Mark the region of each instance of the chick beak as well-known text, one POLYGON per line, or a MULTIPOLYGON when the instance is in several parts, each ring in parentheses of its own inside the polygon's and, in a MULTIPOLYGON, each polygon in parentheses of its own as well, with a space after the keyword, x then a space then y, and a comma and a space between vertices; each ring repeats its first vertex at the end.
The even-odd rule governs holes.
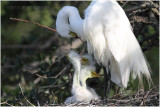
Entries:
POLYGON ((91 75, 93 77, 103 77, 103 75, 101 75, 95 72, 92 72, 91 75))

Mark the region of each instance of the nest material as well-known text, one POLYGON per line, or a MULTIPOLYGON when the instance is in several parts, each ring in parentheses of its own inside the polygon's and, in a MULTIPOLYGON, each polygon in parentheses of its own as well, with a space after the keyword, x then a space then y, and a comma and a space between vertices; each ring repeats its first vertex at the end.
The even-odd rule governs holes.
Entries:
POLYGON ((141 90, 130 96, 127 96, 123 93, 121 93, 112 97, 113 98, 110 98, 107 105, 112 106, 158 106, 159 104, 159 90, 157 86, 157 88, 155 87, 153 88, 148 91, 145 91, 147 92, 141 90))
MULTIPOLYGON (((126 95, 126 94, 122 92, 117 94, 113 96, 107 100, 105 99, 106 100, 96 101, 92 101, 89 103, 85 103, 71 104, 67 105, 68 106, 102 106, 106 105, 111 106, 158 106, 159 104, 159 90, 158 86, 156 87, 154 87, 148 91, 139 90, 139 91, 132 95, 126 95)), ((60 104, 62 105, 60 106, 67 106, 64 104, 60 104)), ((55 104, 52 104, 52 106, 54 105, 55 107, 55 104)))

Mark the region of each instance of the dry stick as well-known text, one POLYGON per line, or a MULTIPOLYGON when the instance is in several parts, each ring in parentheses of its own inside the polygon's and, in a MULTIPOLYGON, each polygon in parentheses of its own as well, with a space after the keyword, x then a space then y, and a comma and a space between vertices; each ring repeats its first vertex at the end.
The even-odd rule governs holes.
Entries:
POLYGON ((2 106, 2 104, 6 104, 12 107, 14 106, 10 104, 9 105, 8 100, 7 100, 4 102, 0 103, 2 106))
POLYGON ((111 97, 109 98, 111 99, 122 94, 123 94, 125 93, 121 92, 119 93, 118 93, 114 95, 111 97))
POLYGON ((43 27, 53 31, 56 32, 56 30, 52 28, 48 27, 44 25, 42 25, 38 23, 33 22, 26 20, 14 18, 10 18, 10 19, 16 21, 14 20, 19 21, 29 23, 30 23, 43 27))
MULTIPOLYGON (((58 85, 55 86, 56 82, 60 79, 57 79, 53 84, 48 86, 43 86, 39 88, 41 89, 48 88, 57 87, 58 85)), ((69 63, 66 67, 61 70, 56 76, 53 77, 58 78, 58 76, 60 76, 63 72, 67 70, 67 68, 72 64, 69 63)), ((66 84, 66 83, 65 82, 65 84, 66 84)))
POLYGON ((123 7, 129 2, 127 1, 121 6, 123 7))
POLYGON ((21 85, 19 83, 19 86, 21 90, 21 92, 26 101, 31 105, 35 107, 36 106, 32 104, 24 95, 21 85))
POLYGON ((145 106, 145 99, 147 98, 149 94, 155 87, 153 87, 153 88, 149 90, 145 96, 143 96, 143 98, 140 104, 140 106, 144 106, 143 105, 145 106))
POLYGON ((48 77, 45 75, 41 76, 43 75, 36 74, 36 76, 37 76, 44 79, 55 78, 57 78, 57 75, 52 77, 48 77))

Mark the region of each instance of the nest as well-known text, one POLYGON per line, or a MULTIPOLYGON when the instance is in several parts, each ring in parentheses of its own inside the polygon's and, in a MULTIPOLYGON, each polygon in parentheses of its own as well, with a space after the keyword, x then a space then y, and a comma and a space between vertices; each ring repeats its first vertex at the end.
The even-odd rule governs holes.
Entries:
POLYGON ((89 103, 84 103, 72 104, 67 105, 63 104, 59 105, 55 104, 50 104, 53 106, 105 106, 103 105, 112 106, 158 106, 159 104, 159 89, 157 85, 156 87, 154 87, 148 91, 140 90, 132 95, 126 95, 125 93, 121 92, 111 97, 107 100, 107 99, 99 101, 92 101, 89 103))
POLYGON ((145 91, 141 90, 130 96, 126 96, 125 93, 120 93, 116 95, 115 95, 111 98, 108 100, 108 104, 106 105, 111 106, 158 106, 159 104, 159 90, 158 92, 159 88, 157 87, 155 87, 149 90, 150 91, 145 91))

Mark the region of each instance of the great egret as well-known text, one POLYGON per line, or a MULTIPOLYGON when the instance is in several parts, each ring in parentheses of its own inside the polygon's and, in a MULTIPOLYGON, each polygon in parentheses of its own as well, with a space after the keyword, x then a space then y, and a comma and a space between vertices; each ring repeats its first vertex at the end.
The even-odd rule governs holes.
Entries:
MULTIPOLYGON (((107 94, 108 96, 109 91, 110 79, 120 87, 122 87, 126 88, 129 80, 130 74, 135 78, 138 76, 140 83, 142 83, 142 74, 145 75, 150 85, 151 80, 150 73, 150 68, 143 54, 140 46, 136 38, 133 33, 132 28, 128 19, 124 11, 121 7, 116 1, 117 0, 93 0, 90 5, 89 5, 85 11, 85 17, 83 20, 80 16, 78 11, 76 7, 70 6, 66 6, 62 8, 59 12, 57 16, 56 25, 57 32, 62 36, 68 38, 77 36, 81 38, 82 40, 87 41, 87 45, 88 53, 93 56, 97 63, 103 66, 104 70, 105 78, 106 78, 107 94), (77 35, 73 34, 74 31, 77 35)), ((106 91, 105 94, 106 96, 106 91)))
POLYGON ((66 99, 65 103, 67 104, 74 103, 78 103, 82 102, 84 103, 88 103, 92 100, 98 100, 100 98, 96 93, 94 90, 95 89, 89 88, 86 84, 86 80, 89 78, 98 77, 102 76, 100 75, 95 72, 94 73, 95 69, 95 68, 92 62, 91 63, 92 59, 88 59, 88 58, 92 58, 87 55, 83 56, 82 57, 75 52, 73 51, 71 51, 67 56, 70 61, 72 64, 75 70, 74 74, 73 79, 72 91, 71 92, 73 96, 70 97, 66 99), (79 80, 78 78, 79 76, 79 80))

